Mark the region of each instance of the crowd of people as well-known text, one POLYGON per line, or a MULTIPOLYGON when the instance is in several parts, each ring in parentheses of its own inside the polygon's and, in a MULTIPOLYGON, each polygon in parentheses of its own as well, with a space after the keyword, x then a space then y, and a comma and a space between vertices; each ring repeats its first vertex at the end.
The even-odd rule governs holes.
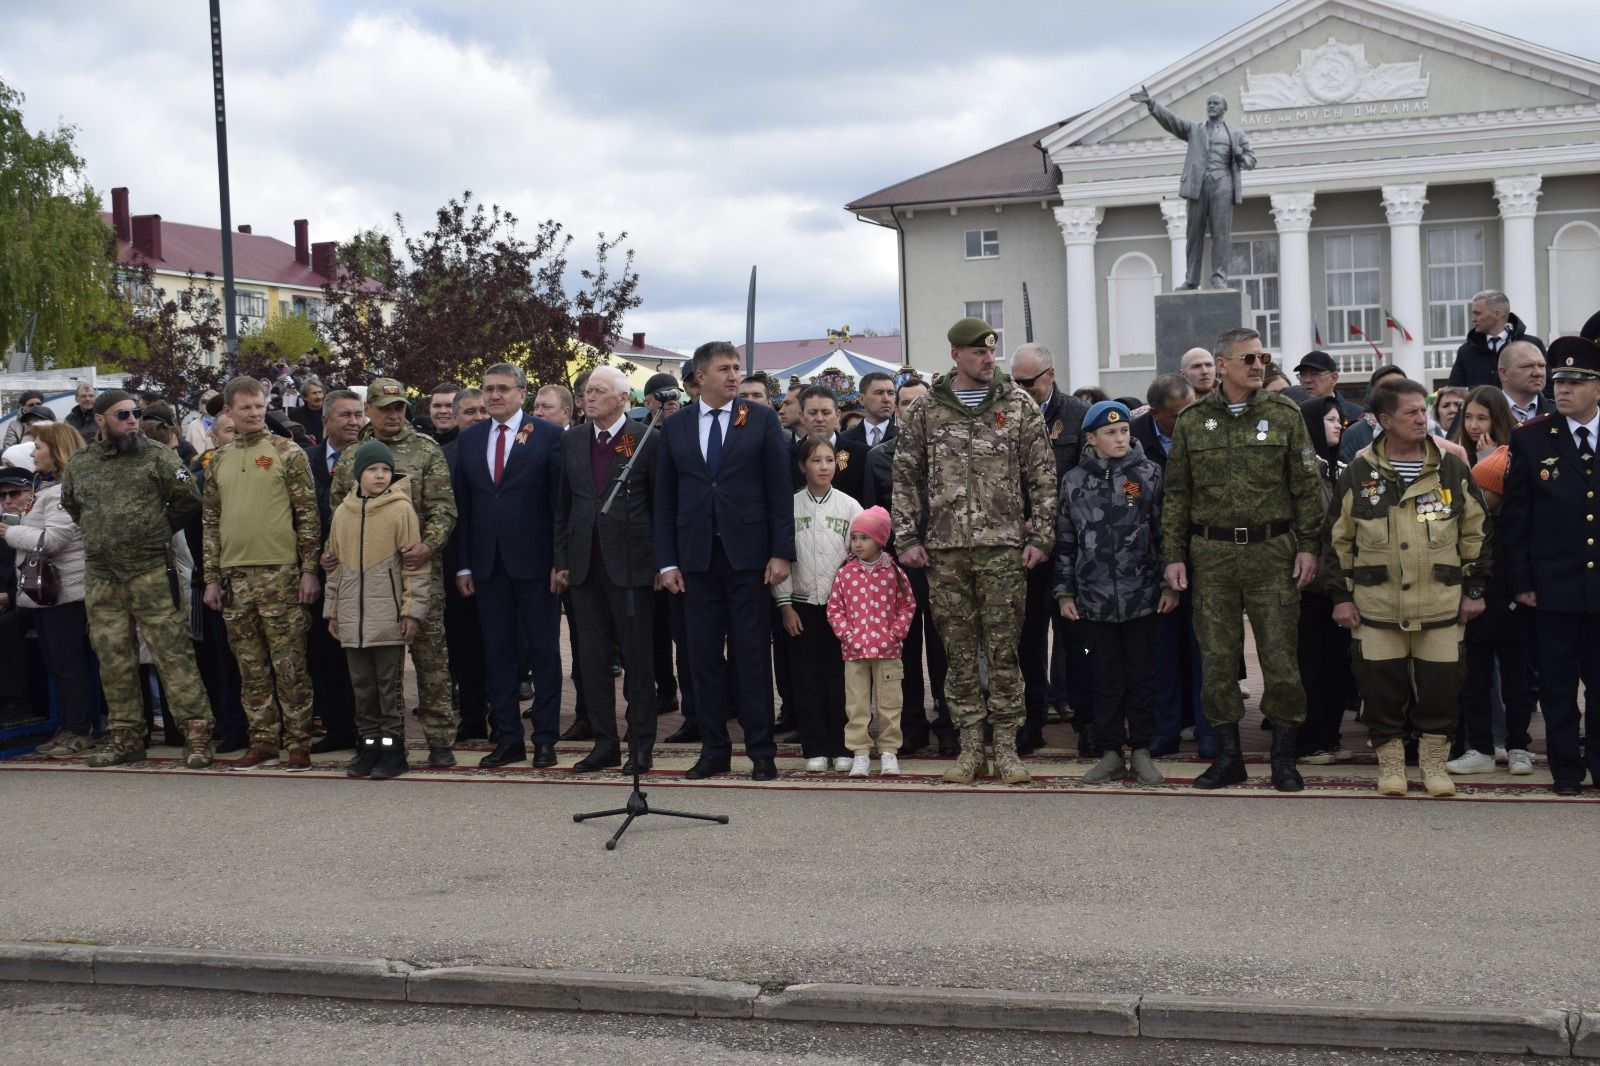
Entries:
POLYGON ((1404 795, 1409 751, 1431 796, 1454 794, 1453 776, 1534 767, 1530 720, 1543 713, 1554 791, 1568 797, 1600 776, 1600 746, 1584 746, 1578 690, 1600 684, 1600 576, 1596 576, 1594 447, 1600 440, 1600 319, 1545 349, 1494 292, 1479 294, 1450 386, 1435 393, 1384 365, 1359 406, 1338 392, 1339 364, 1324 351, 1306 353, 1289 378, 1252 329, 1230 329, 1133 399, 1063 393, 1043 345, 1021 345, 1002 374, 990 324, 967 317, 950 328, 947 374, 865 374, 845 407, 834 388, 745 373, 730 343, 703 344, 678 377, 656 374, 636 407, 625 375, 600 365, 576 383, 532 388, 517 365, 490 366, 477 385, 439 384, 424 394, 380 377, 362 395, 303 376, 235 377, 182 420, 164 399, 84 386, 64 420, 26 394, 0 470, 0 654, 7 667, 5 719, 30 716, 29 668, 53 681, 60 731, 38 751, 104 768, 143 760, 155 729, 196 770, 237 751, 231 766, 309 769, 311 753, 353 751, 347 774, 383 780, 409 769, 403 670, 409 652, 429 766, 454 766, 458 744, 487 741, 479 766, 558 766, 557 740, 593 741, 571 772, 651 771, 659 717, 680 710, 684 725, 662 742, 699 744, 689 780, 731 773, 735 718, 754 781, 776 778, 777 741, 794 732, 807 773, 899 774, 899 758, 932 748, 950 758, 944 781, 1024 783, 1051 716, 1072 723, 1089 782, 1165 780, 1159 763, 1191 735, 1208 766, 1193 782, 1201 790, 1243 783, 1245 619, 1256 643, 1274 789, 1303 789, 1299 765, 1345 763, 1352 712, 1378 757, 1377 791, 1404 795), (578 720, 560 734, 562 618, 570 636, 578 720))

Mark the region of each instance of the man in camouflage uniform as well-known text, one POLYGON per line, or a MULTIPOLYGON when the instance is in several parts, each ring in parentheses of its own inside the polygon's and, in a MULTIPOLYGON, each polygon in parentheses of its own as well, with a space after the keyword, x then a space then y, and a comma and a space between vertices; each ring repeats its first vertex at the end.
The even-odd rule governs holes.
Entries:
MULTIPOLYGON (((403 386, 394 379, 378 378, 369 385, 366 409, 370 424, 362 430, 359 440, 378 439, 388 446, 395 460, 395 475, 404 475, 422 530, 422 540, 403 552, 406 569, 430 568, 434 582, 442 582, 442 557, 458 514, 446 460, 438 443, 411 428, 403 386)), ((429 766, 454 766, 453 746, 459 717, 452 705, 451 682, 443 632, 443 596, 430 598, 427 616, 409 648, 418 684, 418 716, 430 747, 429 766)), ((353 467, 356 447, 345 450, 335 469, 330 488, 330 506, 336 510, 354 486, 353 467)))
POLYGON ((1238 737, 1244 704, 1235 680, 1243 646, 1242 613, 1249 617, 1265 682, 1262 710, 1273 724, 1272 783, 1278 791, 1293 792, 1304 786, 1294 764, 1297 727, 1305 718, 1305 700, 1297 665, 1299 594, 1315 577, 1323 517, 1316 458, 1298 405, 1261 387, 1269 359, 1255 330, 1224 330, 1213 348, 1219 387, 1182 411, 1175 422, 1167 465, 1162 525, 1167 587, 1180 591, 1188 587, 1192 568, 1194 622, 1202 659, 1202 705, 1219 743, 1217 760, 1195 780, 1195 788, 1215 789, 1247 780, 1238 737))
POLYGON ((931 611, 950 651, 948 686, 952 716, 961 734, 961 755, 944 780, 970 784, 983 764, 983 723, 993 724, 995 766, 1005 784, 1024 783, 1031 780, 1016 751, 1017 732, 1024 716, 1024 694, 1017 652, 1026 596, 1026 571, 1048 562, 1053 544, 1056 503, 1055 461, 1040 409, 1024 391, 995 369, 996 332, 981 318, 964 318, 947 333, 955 370, 936 379, 931 393, 912 404, 901 424, 893 467, 893 517, 902 566, 928 568, 931 611), (989 693, 987 714, 981 700, 978 672, 979 649, 987 659, 989 693), (927 509, 926 531, 916 520, 927 509))
POLYGON ((107 730, 101 747, 89 756, 88 764, 99 768, 144 759, 144 725, 139 675, 139 639, 142 634, 162 680, 168 712, 185 725, 185 765, 196 770, 210 765, 212 718, 195 659, 187 602, 181 599, 168 552, 173 533, 187 523, 201 507, 192 476, 173 451, 142 436, 133 397, 121 390, 108 390, 95 399, 94 410, 98 439, 74 456, 63 477, 62 504, 84 534, 87 569, 85 587, 88 624, 107 703, 107 730))
POLYGON ((305 451, 289 438, 275 436, 266 429, 266 391, 256 378, 240 375, 225 385, 225 409, 240 435, 217 451, 208 467, 203 490, 203 558, 206 606, 221 612, 239 668, 244 707, 249 724, 250 748, 234 767, 240 770, 277 762, 280 730, 279 707, 286 769, 308 770, 313 692, 307 668, 308 613, 303 607, 319 598, 318 565, 320 525, 315 486, 305 451))

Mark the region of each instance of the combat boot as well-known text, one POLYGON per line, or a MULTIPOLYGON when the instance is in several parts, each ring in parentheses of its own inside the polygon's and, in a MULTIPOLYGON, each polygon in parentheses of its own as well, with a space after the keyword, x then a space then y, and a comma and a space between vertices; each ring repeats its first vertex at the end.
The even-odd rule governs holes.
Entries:
POLYGON ((1237 723, 1214 725, 1213 732, 1218 751, 1216 759, 1209 768, 1195 779, 1193 787, 1204 790, 1213 790, 1232 785, 1245 783, 1249 777, 1242 757, 1239 727, 1237 723))
POLYGON ((981 722, 962 727, 960 731, 960 753, 953 765, 944 771, 943 780, 948 783, 961 784, 971 784, 975 779, 984 762, 983 735, 981 722))
POLYGON ((1304 790, 1304 780, 1296 768, 1297 731, 1284 725, 1273 730, 1271 745, 1271 781, 1275 790, 1286 794, 1304 790))
POLYGON ((1446 798, 1456 795, 1456 788, 1449 775, 1446 763, 1448 756, 1449 741, 1447 737, 1437 734, 1423 734, 1419 740, 1418 756, 1419 766, 1423 774, 1425 786, 1430 796, 1436 798, 1446 798))
POLYGON ((89 767, 102 768, 141 761, 145 758, 145 749, 133 733, 120 731, 106 735, 100 747, 87 756, 86 763, 89 767))
POLYGON ((1017 749, 1018 726, 1015 722, 997 723, 994 727, 994 764, 996 773, 1003 784, 1014 785, 1031 782, 1031 776, 1020 759, 1017 749))
POLYGON ((210 720, 196 717, 185 724, 185 767, 192 769, 203 769, 213 765, 215 753, 212 742, 212 724, 210 720))
POLYGON ((1394 739, 1380 745, 1375 749, 1378 761, 1377 793, 1383 796, 1404 796, 1407 791, 1407 784, 1404 745, 1402 740, 1394 739))
POLYGON ((394 778, 408 771, 409 765, 403 738, 384 736, 379 743, 381 754, 378 762, 369 776, 373 780, 385 780, 394 778))
POLYGON ((346 775, 353 778, 365 778, 371 774, 379 761, 380 749, 377 737, 365 737, 360 741, 357 755, 346 768, 346 775))

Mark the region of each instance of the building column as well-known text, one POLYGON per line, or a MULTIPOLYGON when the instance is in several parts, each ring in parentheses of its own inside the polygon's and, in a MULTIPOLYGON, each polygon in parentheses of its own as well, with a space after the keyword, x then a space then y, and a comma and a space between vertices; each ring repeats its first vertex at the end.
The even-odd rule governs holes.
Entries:
POLYGON ((1310 192, 1273 193, 1270 198, 1271 211, 1279 237, 1278 271, 1281 332, 1281 358, 1286 365, 1292 360, 1298 360, 1314 347, 1310 284, 1309 241, 1308 235, 1314 204, 1314 193, 1310 192))
POLYGON ((1097 308, 1097 290, 1094 252, 1098 228, 1103 218, 1103 209, 1095 206, 1063 206, 1055 209, 1055 217, 1062 232, 1066 251, 1067 327, 1068 350, 1066 391, 1099 384, 1099 338, 1097 308))
POLYGON ((1522 320, 1528 333, 1537 335, 1539 331, 1537 322, 1538 310, 1536 275, 1535 217, 1542 184, 1541 175, 1527 175, 1495 179, 1493 186, 1502 222, 1502 274, 1499 287, 1509 298, 1512 311, 1522 320))
POLYGON ((1413 340, 1407 342, 1401 332, 1384 329, 1392 345, 1395 363, 1413 380, 1424 381, 1424 358, 1422 338, 1426 328, 1426 313, 1423 292, 1423 270, 1420 237, 1420 224, 1427 201, 1425 184, 1383 185, 1382 201, 1390 227, 1391 309, 1397 320, 1412 332, 1413 340))
POLYGON ((1168 291, 1174 291, 1185 282, 1187 268, 1186 255, 1187 200, 1180 199, 1164 199, 1159 203, 1170 244, 1171 270, 1169 277, 1168 291))

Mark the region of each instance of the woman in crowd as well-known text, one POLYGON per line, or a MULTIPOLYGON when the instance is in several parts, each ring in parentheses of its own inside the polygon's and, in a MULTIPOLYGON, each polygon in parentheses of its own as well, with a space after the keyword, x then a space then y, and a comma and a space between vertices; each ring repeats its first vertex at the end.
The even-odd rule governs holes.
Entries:
POLYGON ((61 726, 54 738, 38 750, 38 754, 58 759, 78 755, 93 747, 90 732, 96 704, 96 671, 88 639, 85 603, 85 553, 82 533, 60 504, 60 476, 73 455, 86 445, 80 434, 67 423, 41 423, 33 426, 35 490, 32 506, 17 524, 4 526, 5 543, 21 558, 24 552, 41 550, 57 574, 59 590, 53 604, 41 604, 19 593, 18 606, 29 610, 45 668, 55 683, 61 726))
MULTIPOLYGON (((1298 636, 1298 662, 1308 710, 1297 739, 1300 761, 1317 766, 1352 760, 1352 753, 1342 747, 1340 728, 1353 683, 1349 663, 1351 633, 1333 622, 1333 601, 1324 590, 1332 545, 1325 545, 1317 577, 1301 594, 1298 636)), ((1311 398, 1300 405, 1317 459, 1323 510, 1327 511, 1341 465, 1338 458, 1344 422, 1335 396, 1311 398)))
POLYGON ((827 436, 809 436, 801 443, 796 454, 807 484, 794 495, 795 559, 788 578, 774 589, 789 647, 789 663, 796 719, 808 773, 827 771, 830 761, 837 772, 849 772, 853 765, 853 753, 845 745, 846 718, 843 657, 839 641, 827 618, 827 605, 836 573, 850 555, 848 530, 862 508, 857 501, 832 487, 836 466, 836 451, 827 436))
POLYGON ((1430 431, 1438 435, 1449 435, 1455 426, 1462 406, 1467 399, 1468 391, 1464 386, 1446 386, 1439 389, 1435 396, 1430 412, 1431 422, 1430 431))
POLYGON ((1500 389, 1492 386, 1478 386, 1466 395, 1462 411, 1453 423, 1444 423, 1451 428, 1447 439, 1464 447, 1469 465, 1474 465, 1487 457, 1499 448, 1509 445, 1511 433, 1516 424, 1504 394, 1500 389))

